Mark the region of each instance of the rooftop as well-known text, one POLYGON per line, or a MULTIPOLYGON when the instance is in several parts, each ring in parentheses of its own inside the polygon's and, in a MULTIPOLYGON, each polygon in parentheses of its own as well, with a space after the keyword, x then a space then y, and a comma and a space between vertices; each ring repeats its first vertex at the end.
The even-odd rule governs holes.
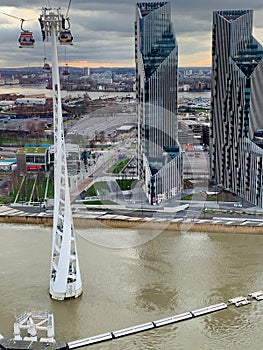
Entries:
POLYGON ((18 150, 18 154, 45 154, 47 152, 47 148, 41 147, 23 147, 18 150))

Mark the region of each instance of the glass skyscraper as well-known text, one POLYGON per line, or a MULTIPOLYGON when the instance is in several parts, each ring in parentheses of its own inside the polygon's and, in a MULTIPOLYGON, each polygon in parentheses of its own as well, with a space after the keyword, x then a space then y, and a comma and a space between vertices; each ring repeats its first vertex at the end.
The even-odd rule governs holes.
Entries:
POLYGON ((263 46, 252 36, 253 22, 253 9, 231 10, 214 11, 213 16, 212 47, 212 73, 210 146, 211 158, 210 164, 211 178, 213 182, 238 195, 242 198, 258 206, 263 207, 262 187, 263 129, 263 46))
POLYGON ((177 92, 178 70, 178 48, 171 21, 171 7, 169 2, 143 2, 136 5, 135 40, 136 80, 136 87, 138 106, 138 152, 139 174, 144 183, 144 189, 151 204, 173 197, 181 191, 182 185, 182 159, 181 150, 177 140, 177 92))

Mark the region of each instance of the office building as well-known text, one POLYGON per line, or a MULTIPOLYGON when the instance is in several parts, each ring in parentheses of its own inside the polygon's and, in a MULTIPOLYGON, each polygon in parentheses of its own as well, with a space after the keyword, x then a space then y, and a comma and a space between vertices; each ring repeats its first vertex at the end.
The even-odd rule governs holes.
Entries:
POLYGON ((144 190, 151 204, 170 198, 180 193, 182 186, 182 159, 181 150, 177 140, 177 94, 178 72, 178 48, 171 20, 171 6, 169 2, 143 2, 136 5, 135 40, 136 80, 136 89, 138 105, 138 153, 139 175, 144 184, 144 190))
POLYGON ((210 169, 212 181, 217 184, 246 200, 261 207, 263 206, 262 189, 263 127, 263 97, 263 47, 254 37, 252 33, 253 25, 253 10, 249 9, 233 10, 214 11, 213 16, 212 47, 212 70, 210 147, 211 155, 210 169))

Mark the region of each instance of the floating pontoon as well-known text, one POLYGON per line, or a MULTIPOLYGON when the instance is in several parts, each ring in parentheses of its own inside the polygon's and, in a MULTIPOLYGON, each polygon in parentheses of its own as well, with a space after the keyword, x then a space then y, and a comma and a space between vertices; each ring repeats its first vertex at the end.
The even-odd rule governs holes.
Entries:
POLYGON ((258 301, 259 301, 263 300, 263 291, 259 291, 249 294, 249 297, 256 299, 258 301))
POLYGON ((195 317, 199 316, 213 312, 225 309, 226 307, 227 309, 227 304, 223 303, 218 303, 220 304, 216 304, 206 307, 192 311, 191 310, 191 314, 195 317))
POLYGON ((229 299, 229 303, 232 304, 233 304, 237 307, 243 306, 251 303, 250 302, 249 299, 248 301, 246 297, 240 296, 241 297, 232 298, 234 299, 229 299))

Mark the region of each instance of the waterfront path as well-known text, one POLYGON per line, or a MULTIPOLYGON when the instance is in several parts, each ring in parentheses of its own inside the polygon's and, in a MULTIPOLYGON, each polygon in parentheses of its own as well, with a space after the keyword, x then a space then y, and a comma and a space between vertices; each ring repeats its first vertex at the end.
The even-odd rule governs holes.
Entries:
MULTIPOLYGON (((112 206, 102 206, 90 208, 84 205, 74 205, 72 210, 75 224, 76 227, 96 227, 100 222, 113 228, 121 227, 124 228, 136 227, 139 229, 147 229, 156 227, 157 224, 165 230, 193 231, 222 232, 253 233, 262 234, 263 217, 246 214, 241 215, 237 213, 231 215, 215 214, 206 218, 202 212, 199 217, 187 217, 187 210, 180 211, 183 207, 175 209, 172 213, 171 208, 165 208, 161 211, 156 210, 155 212, 137 208, 129 208, 120 205, 112 206)), ((14 223, 43 224, 51 227, 53 219, 53 210, 29 206, 20 206, 14 205, 10 206, 4 205, 0 205, 0 222, 5 223, 14 223)))

